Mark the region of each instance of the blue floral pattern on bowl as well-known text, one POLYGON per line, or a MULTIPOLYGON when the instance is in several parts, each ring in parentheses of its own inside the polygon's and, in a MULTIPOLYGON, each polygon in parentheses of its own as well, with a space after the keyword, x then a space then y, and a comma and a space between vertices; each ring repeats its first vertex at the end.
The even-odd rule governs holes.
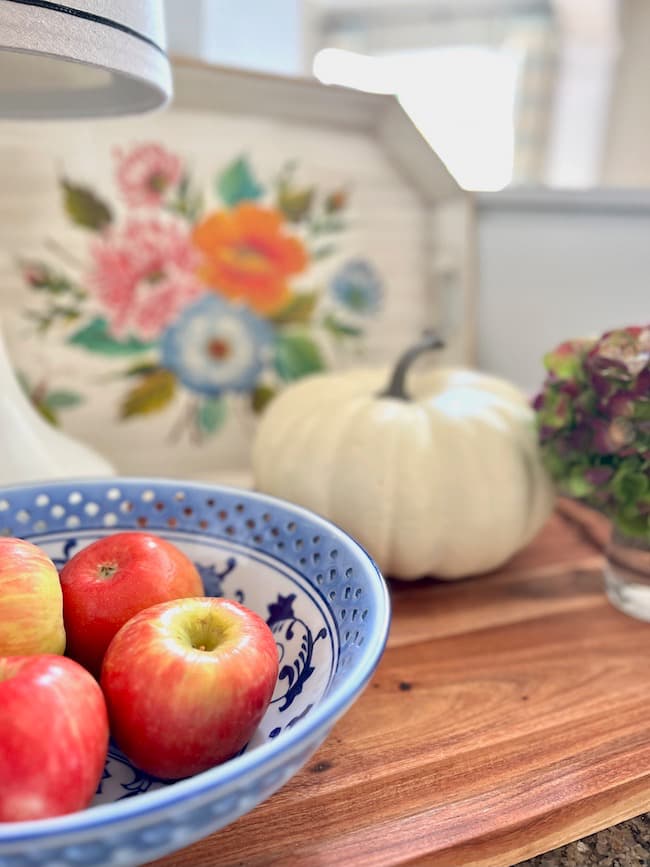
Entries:
POLYGON ((240 755, 218 767, 184 781, 168 785, 141 772, 112 743, 93 807, 80 813, 43 821, 0 825, 0 867, 45 867, 50 864, 107 867, 141 864, 178 849, 232 822, 285 784, 317 748, 369 679, 382 653, 389 622, 389 602, 384 582, 367 554, 337 527, 299 508, 265 496, 220 487, 159 480, 111 479, 14 487, 0 490, 0 534, 26 537, 45 549, 60 568, 79 548, 112 531, 141 528, 162 535, 182 548, 196 562, 208 594, 238 599, 264 617, 276 637, 281 670, 270 707, 253 738, 240 755))

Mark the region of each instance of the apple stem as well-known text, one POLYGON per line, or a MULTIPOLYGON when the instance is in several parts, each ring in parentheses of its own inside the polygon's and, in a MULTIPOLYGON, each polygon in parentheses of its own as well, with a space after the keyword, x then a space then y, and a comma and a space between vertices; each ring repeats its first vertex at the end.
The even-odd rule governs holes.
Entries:
POLYGON ((99 565, 98 570, 98 574, 100 578, 104 579, 113 577, 118 570, 118 564, 114 562, 108 563, 103 563, 99 565))

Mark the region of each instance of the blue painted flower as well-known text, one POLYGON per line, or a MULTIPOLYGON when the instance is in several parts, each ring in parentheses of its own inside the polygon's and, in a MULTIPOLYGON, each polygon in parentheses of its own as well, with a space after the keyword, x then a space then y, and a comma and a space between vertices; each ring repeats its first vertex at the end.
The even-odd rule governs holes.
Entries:
POLYGON ((369 314, 374 313, 379 309, 381 300, 382 290, 381 280, 372 266, 366 261, 358 259, 348 261, 335 276, 332 281, 332 290, 339 302, 353 312, 360 314, 369 314))
POLYGON ((174 373, 187 388, 201 394, 214 396, 226 391, 249 391, 253 389, 270 352, 274 336, 271 326, 245 308, 236 307, 209 293, 184 310, 177 320, 161 337, 162 365, 174 373))

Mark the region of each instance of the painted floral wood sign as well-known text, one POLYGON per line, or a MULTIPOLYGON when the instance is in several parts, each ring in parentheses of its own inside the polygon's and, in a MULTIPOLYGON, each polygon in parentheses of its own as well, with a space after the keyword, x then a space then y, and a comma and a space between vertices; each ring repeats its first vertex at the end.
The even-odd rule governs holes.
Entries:
MULTIPOLYGON (((284 384, 329 365, 323 341, 358 342, 381 305, 381 279, 366 259, 338 260, 335 269, 316 282, 312 276, 315 265, 334 255, 348 226, 348 192, 342 188, 322 191, 296 182, 296 164, 283 165, 275 178, 260 180, 247 156, 238 156, 216 174, 212 190, 200 189, 181 157, 157 143, 142 143, 127 149, 116 149, 113 162, 116 203, 104 200, 92 189, 67 176, 61 180, 62 205, 69 221, 88 232, 87 257, 79 262, 65 250, 50 246, 51 257, 21 262, 24 279, 32 291, 27 316, 39 332, 62 326, 67 344, 123 362, 124 391, 116 413, 122 420, 163 411, 183 392, 182 413, 173 423, 173 436, 198 440, 218 432, 227 417, 230 393, 246 394, 254 411, 260 411, 284 384)), ((73 390, 45 391, 25 385, 41 412, 56 423, 58 412, 84 401, 84 394, 73 390)))

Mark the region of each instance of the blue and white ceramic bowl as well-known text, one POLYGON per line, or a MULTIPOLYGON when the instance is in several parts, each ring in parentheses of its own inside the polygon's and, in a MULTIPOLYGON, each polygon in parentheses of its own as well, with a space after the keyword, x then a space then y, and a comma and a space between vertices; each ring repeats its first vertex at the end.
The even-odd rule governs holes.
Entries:
POLYGON ((43 548, 59 566, 90 541, 117 530, 148 529, 174 542, 198 564, 208 594, 235 598, 261 615, 276 634, 281 670, 272 703, 257 732, 241 755, 193 778, 166 785, 153 780, 130 765, 117 749, 111 748, 94 806, 77 813, 49 820, 0 824, 0 867, 89 867, 138 865, 178 849, 230 823, 268 797, 290 779, 326 737, 335 722, 357 698, 379 661, 390 625, 387 589, 374 563, 355 541, 331 524, 306 511, 269 497, 227 488, 159 480, 113 479, 41 484, 0 489, 0 534, 26 537, 43 548))

